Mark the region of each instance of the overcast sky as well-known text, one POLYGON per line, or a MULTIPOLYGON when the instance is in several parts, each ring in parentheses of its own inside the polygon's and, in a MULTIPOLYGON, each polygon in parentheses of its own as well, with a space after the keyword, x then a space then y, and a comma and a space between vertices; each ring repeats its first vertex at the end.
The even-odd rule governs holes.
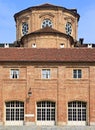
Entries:
POLYGON ((15 41, 16 39, 16 31, 14 18, 14 14, 20 11, 29 7, 38 5, 46 3, 48 3, 56 5, 65 7, 69 9, 76 8, 78 12, 80 15, 80 19, 78 25, 78 39, 80 38, 84 38, 84 42, 87 43, 95 43, 95 0, 0 0, 0 43, 11 43, 15 41))

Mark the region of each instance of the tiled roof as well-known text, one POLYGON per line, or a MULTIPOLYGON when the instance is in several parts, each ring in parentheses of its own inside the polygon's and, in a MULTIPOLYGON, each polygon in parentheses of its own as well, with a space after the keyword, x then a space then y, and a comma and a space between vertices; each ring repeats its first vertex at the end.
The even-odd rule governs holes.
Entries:
POLYGON ((40 49, 34 48, 36 49, 32 48, 0 48, 0 61, 15 61, 13 62, 17 61, 38 62, 95 62, 95 49, 91 48, 71 48, 55 49, 40 49))

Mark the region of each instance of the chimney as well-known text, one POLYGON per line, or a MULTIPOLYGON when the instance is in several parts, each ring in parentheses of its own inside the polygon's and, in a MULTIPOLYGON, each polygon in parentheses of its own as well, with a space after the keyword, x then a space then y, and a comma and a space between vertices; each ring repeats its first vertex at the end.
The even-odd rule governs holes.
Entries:
POLYGON ((79 42, 82 46, 84 39, 82 38, 80 38, 79 41, 79 42))

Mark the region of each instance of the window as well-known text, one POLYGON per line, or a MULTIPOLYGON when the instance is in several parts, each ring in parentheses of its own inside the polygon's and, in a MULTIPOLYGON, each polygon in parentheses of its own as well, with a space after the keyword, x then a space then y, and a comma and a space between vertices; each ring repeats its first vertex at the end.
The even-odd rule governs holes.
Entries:
POLYGON ((76 70, 73 70, 73 78, 82 78, 82 70, 78 69, 74 69, 76 70))
POLYGON ((27 22, 23 22, 22 25, 22 35, 26 35, 28 32, 28 23, 27 22))
POLYGON ((32 48, 36 48, 36 44, 34 44, 36 43, 32 44, 32 48))
POLYGON ((10 78, 13 79, 18 79, 19 77, 19 70, 17 69, 11 69, 11 71, 10 78))
POLYGON ((62 42, 60 45, 60 48, 64 48, 64 44, 62 42))
POLYGON ((45 79, 50 79, 50 69, 42 69, 42 78, 45 79))
POLYGON ((72 31, 72 25, 69 21, 68 23, 67 21, 65 29, 66 30, 66 34, 69 35, 71 35, 72 31))
POLYGON ((86 103, 84 102, 78 101, 74 101, 76 102, 69 102, 68 105, 68 120, 71 121, 86 121, 86 103))
POLYGON ((6 121, 23 121, 24 119, 24 103, 22 102, 16 101, 12 101, 10 102, 6 102, 6 121))
POLYGON ((51 20, 47 19, 45 19, 42 23, 42 28, 47 27, 52 27, 52 23, 51 20))
POLYGON ((37 105, 37 120, 40 121, 54 121, 55 119, 55 103, 53 102, 45 101, 41 101, 43 102, 38 102, 37 105))

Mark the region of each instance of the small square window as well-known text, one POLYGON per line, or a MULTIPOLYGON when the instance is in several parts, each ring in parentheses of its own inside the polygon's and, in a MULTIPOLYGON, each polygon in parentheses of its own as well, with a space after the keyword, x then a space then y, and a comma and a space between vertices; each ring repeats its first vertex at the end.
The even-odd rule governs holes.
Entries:
POLYGON ((60 45, 60 48, 64 48, 64 44, 62 42, 60 45))
POLYGON ((73 70, 73 78, 82 78, 82 70, 78 69, 74 69, 76 70, 73 70))
POLYGON ((32 44, 32 48, 36 48, 36 44, 34 44, 36 43, 32 44))
POLYGON ((42 78, 45 79, 50 79, 50 69, 42 69, 42 78))
POLYGON ((19 77, 19 70, 17 69, 11 69, 10 76, 11 79, 18 79, 19 77))

